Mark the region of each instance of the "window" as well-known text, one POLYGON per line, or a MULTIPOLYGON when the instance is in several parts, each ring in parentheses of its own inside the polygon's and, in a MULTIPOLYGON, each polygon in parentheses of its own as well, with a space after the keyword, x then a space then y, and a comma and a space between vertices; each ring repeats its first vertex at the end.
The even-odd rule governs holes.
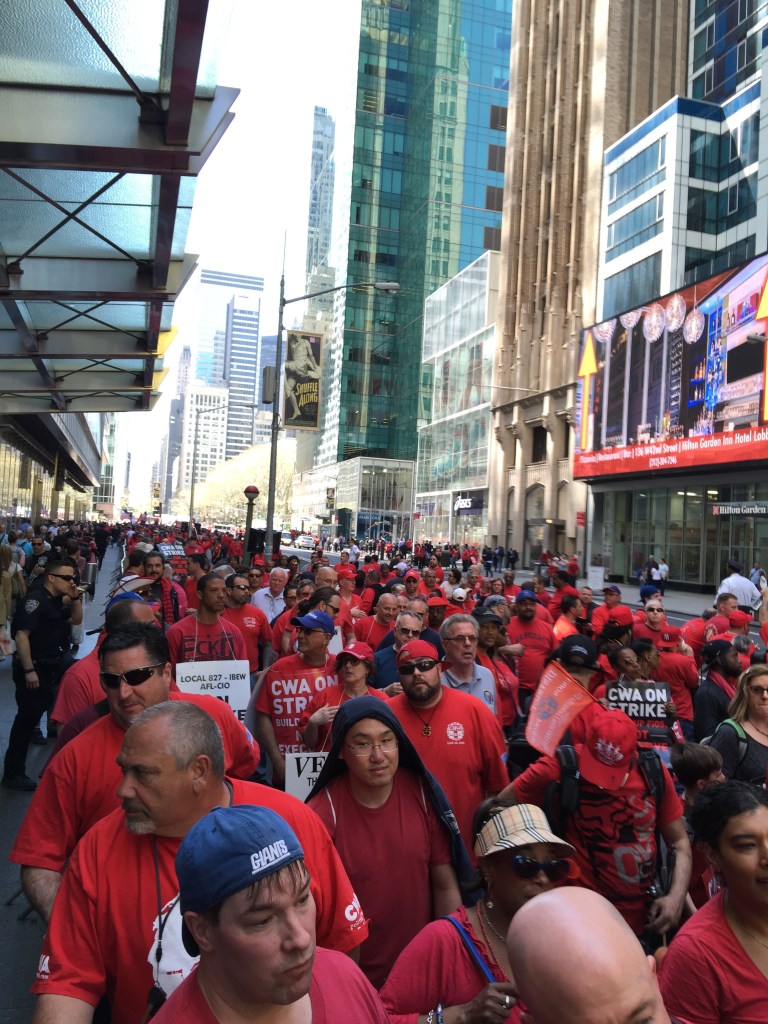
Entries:
POLYGON ((483 245, 484 249, 496 251, 500 251, 501 247, 501 229, 497 227, 485 227, 483 233, 483 245))
POLYGON ((547 457, 547 430, 542 426, 537 426, 533 428, 532 437, 532 454, 531 459, 532 463, 536 463, 545 462, 547 457))
POLYGON ((505 164, 505 146, 490 144, 488 147, 488 158, 487 169, 503 173, 505 164))
POLYGON ((501 212, 503 207, 503 188, 494 186, 486 186, 485 203, 485 208, 492 211, 501 212))
POLYGON ((747 41, 746 38, 739 41, 737 48, 737 69, 741 70, 747 65, 747 41))
POLYGON ((633 157, 609 175, 609 215, 614 212, 664 179, 665 155, 665 135, 633 157))
POLYGON ((502 106, 492 105, 490 109, 490 118, 489 127, 493 130, 506 131, 507 123, 507 108, 502 106))
POLYGON ((728 187, 727 212, 729 214, 735 213, 738 209, 739 201, 739 184, 734 184, 728 187))

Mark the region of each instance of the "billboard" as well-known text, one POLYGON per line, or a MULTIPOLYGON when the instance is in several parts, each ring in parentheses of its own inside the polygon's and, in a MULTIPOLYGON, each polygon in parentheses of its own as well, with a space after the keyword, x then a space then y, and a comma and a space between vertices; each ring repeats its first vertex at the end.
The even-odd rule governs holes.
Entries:
POLYGON ((284 366, 285 379, 283 413, 283 424, 286 429, 308 429, 315 430, 319 428, 322 363, 322 335, 288 330, 286 360, 284 366))
POLYGON ((575 478, 659 471, 674 472, 717 465, 768 459, 768 418, 766 321, 768 317, 768 254, 745 264, 582 331, 579 357, 574 464, 575 478))

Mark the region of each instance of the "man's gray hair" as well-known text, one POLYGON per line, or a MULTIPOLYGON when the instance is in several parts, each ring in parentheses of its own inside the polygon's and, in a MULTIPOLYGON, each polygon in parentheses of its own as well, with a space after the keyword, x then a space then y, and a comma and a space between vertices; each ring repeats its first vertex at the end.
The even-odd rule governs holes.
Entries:
POLYGON ((439 629, 439 633, 441 640, 445 640, 449 632, 455 625, 464 624, 468 624, 472 626, 475 637, 479 637, 479 625, 476 619, 471 615, 459 613, 446 617, 439 629))
POLYGON ((182 699, 162 702, 145 710, 134 719, 129 727, 129 731, 142 728, 159 719, 167 719, 169 724, 167 745, 164 752, 173 758, 177 768, 181 771, 188 767, 197 756, 204 755, 209 758, 213 775, 217 778, 223 778, 225 773, 225 757, 221 732, 218 725, 210 715, 197 705, 182 699))
POLYGON ((421 616, 417 613, 406 609, 398 613, 396 620, 396 626, 400 626, 403 619, 408 618, 416 620, 421 627, 423 625, 421 616))

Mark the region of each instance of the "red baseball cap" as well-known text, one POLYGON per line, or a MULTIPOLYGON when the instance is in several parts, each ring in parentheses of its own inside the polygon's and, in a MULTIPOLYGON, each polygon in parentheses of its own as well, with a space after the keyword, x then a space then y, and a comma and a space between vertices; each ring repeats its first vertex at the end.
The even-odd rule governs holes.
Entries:
POLYGON ((353 641, 346 645, 341 652, 336 655, 335 664, 335 670, 339 670, 343 661, 346 657, 350 657, 355 660, 364 662, 370 666, 374 666, 374 653, 371 647, 366 643, 359 641, 353 641))
POLYGON ((429 597, 427 601, 428 607, 447 607, 448 603, 447 599, 443 596, 437 596, 429 597))
POLYGON ((439 662, 439 656, 435 647, 426 641, 419 639, 415 639, 410 641, 401 647, 397 654, 396 663, 399 666, 407 661, 415 660, 419 658, 429 658, 439 662))
POLYGON ((661 630, 656 646, 660 649, 673 648, 678 646, 680 639, 681 631, 678 627, 667 625, 661 630))
POLYGON ((753 616, 750 614, 737 609, 730 613, 728 617, 729 625, 734 628, 738 628, 746 624, 750 624, 753 620, 753 616))
POLYGON ((624 712, 605 710, 590 717, 585 740, 579 756, 579 769, 582 776, 589 782, 603 789, 616 790, 620 788, 637 752, 638 734, 635 724, 624 712))
POLYGON ((405 573, 404 580, 413 579, 420 580, 420 576, 418 572, 414 570, 410 570, 405 573))
POLYGON ((350 566, 343 565, 339 565, 335 567, 337 579, 355 579, 357 574, 356 570, 350 566))
POLYGON ((730 628, 731 623, 728 616, 718 614, 706 620, 704 633, 706 642, 710 640, 715 636, 727 632, 730 628))
POLYGON ((635 619, 632 611, 627 605, 618 605, 611 609, 608 617, 607 622, 611 624, 626 627, 633 626, 635 619))

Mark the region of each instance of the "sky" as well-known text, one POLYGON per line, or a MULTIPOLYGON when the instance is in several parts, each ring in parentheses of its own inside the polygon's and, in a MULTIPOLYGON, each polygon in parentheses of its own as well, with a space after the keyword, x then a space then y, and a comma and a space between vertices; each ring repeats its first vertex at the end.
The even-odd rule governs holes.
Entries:
MULTIPOLYGON (((217 83, 241 89, 233 108, 235 118, 198 177, 186 250, 198 256, 198 265, 265 277, 261 314, 262 334, 277 333, 280 275, 285 247, 286 296, 303 294, 313 114, 315 105, 327 107, 332 116, 341 108, 346 92, 345 83, 357 60, 358 0, 283 0, 278 5, 264 0, 211 0, 211 10, 232 9, 220 51, 217 83)), ((121 416, 118 451, 131 450, 131 501, 149 505, 152 466, 159 456, 159 438, 165 432, 176 363, 186 339, 194 342, 194 325, 191 321, 192 304, 183 291, 175 306, 174 321, 180 332, 164 363, 172 368, 163 388, 163 397, 152 414, 131 413, 121 416)), ((117 472, 118 490, 123 484, 122 472, 117 472)))

